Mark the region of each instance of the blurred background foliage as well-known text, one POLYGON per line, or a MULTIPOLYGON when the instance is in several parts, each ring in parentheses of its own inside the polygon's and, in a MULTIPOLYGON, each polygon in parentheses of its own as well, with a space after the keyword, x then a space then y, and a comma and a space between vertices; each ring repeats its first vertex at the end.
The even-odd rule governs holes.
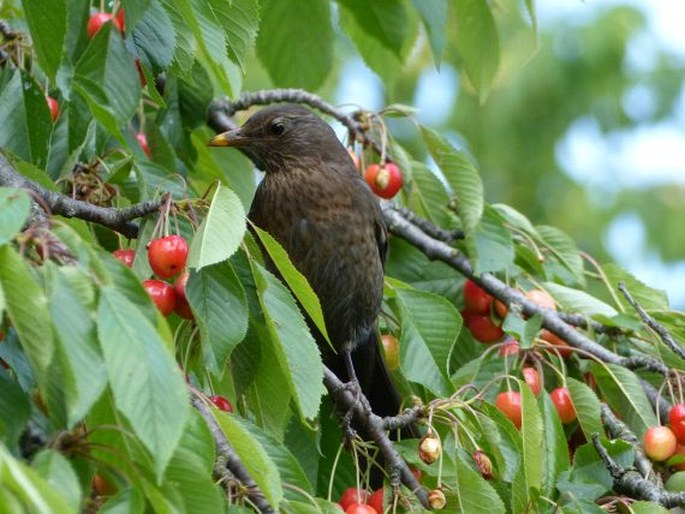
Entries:
MULTIPOLYGON (((418 107, 417 119, 443 133, 473 156, 483 176, 487 201, 509 203, 537 223, 550 224, 569 232, 581 249, 601 261, 616 260, 652 286, 667 290, 672 306, 685 309, 685 269, 685 155, 685 96, 683 92, 685 49, 679 54, 656 38, 647 16, 661 2, 630 5, 617 1, 566 2, 564 14, 538 16, 535 29, 527 10, 513 0, 491 1, 501 45, 500 65, 490 93, 481 99, 458 69, 463 65, 457 49, 459 32, 453 9, 447 21, 442 59, 437 68, 426 33, 421 33, 416 46, 408 51, 405 66, 384 74, 381 80, 363 63, 349 38, 339 30, 330 74, 319 91, 335 101, 379 109, 394 102, 418 107)), ((429 159, 410 120, 390 120, 393 133, 419 159, 429 159)), ((243 90, 288 85, 282 79, 274 84, 257 59, 249 59, 243 90)), ((542 14, 554 11, 557 1, 541 0, 534 5, 542 14)), ((675 5, 673 16, 683 10, 675 5)), ((333 9, 334 18, 341 14, 333 9)))

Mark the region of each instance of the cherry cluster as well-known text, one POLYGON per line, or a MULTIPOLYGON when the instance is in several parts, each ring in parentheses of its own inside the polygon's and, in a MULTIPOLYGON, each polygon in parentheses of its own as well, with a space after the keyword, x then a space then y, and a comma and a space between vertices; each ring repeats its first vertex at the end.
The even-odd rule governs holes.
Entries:
MULTIPOLYGON (((152 240, 147 247, 147 255, 149 263, 154 273, 159 279, 148 279, 143 282, 144 287, 159 310, 165 317, 174 312, 181 317, 187 319, 193 319, 193 315, 186 297, 186 286, 189 274, 185 268, 189 249, 185 238, 179 235, 171 235, 152 240), (173 285, 160 279, 169 279, 179 274, 173 285)), ((125 265, 131 268, 135 257, 135 251, 131 249, 114 250, 113 255, 125 265)))

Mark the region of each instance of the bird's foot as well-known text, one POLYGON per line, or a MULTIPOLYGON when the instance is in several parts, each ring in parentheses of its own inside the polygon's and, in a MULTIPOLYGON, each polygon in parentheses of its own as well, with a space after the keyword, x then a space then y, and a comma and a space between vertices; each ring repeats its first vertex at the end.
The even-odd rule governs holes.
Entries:
POLYGON ((365 398, 363 394, 359 383, 356 378, 344 384, 343 389, 352 394, 354 401, 350 407, 342 418, 342 427, 345 439, 345 446, 349 447, 357 434, 355 429, 352 426, 352 422, 356 411, 360 405, 364 403, 365 398))

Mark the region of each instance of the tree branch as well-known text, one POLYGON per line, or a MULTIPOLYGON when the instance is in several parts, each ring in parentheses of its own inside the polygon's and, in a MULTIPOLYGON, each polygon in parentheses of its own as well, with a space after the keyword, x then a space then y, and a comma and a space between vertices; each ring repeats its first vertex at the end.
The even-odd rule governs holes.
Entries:
POLYGON ((637 437, 622 421, 617 418, 606 403, 601 402, 601 415, 603 423, 613 438, 617 438, 625 441, 631 444, 635 452, 635 464, 642 477, 648 479, 652 474, 652 463, 645 455, 637 437))
POLYGON ((217 459, 215 467, 215 473, 222 477, 223 471, 223 464, 239 482, 246 488, 248 497, 254 506, 263 514, 271 514, 276 511, 271 507, 263 494, 226 438, 223 431, 212 414, 207 406, 202 399, 200 393, 191 388, 191 403, 198 411, 206 421, 216 445, 217 455, 217 459))
POLYGON ((667 329, 646 312, 644 308, 634 299, 627 289, 625 283, 620 282, 618 286, 619 289, 647 326, 656 332, 664 344, 683 360, 685 360, 685 349, 675 341, 667 329))
MULTIPOLYGON (((353 412, 353 418, 356 422, 355 426, 362 429, 374 441, 391 472, 391 484, 394 477, 398 477, 400 481, 414 493, 425 508, 430 510, 427 491, 418 482, 404 460, 395 449, 386 432, 387 427, 385 419, 378 416, 371 411, 368 401, 360 401, 331 370, 324 366, 324 383, 339 412, 353 412)), ((397 421, 397 428, 404 426, 400 423, 413 421, 412 416, 417 416, 415 408, 407 411, 406 418, 402 415, 390 419, 390 425, 397 421)))
POLYGON ((626 469, 615 462, 602 445, 597 434, 592 435, 592 442, 596 450, 600 456, 613 479, 613 487, 616 492, 620 494, 626 494, 632 498, 654 502, 659 504, 666 508, 672 508, 678 506, 685 505, 685 493, 674 493, 666 491, 645 479, 634 469, 626 469))
POLYGON ((78 200, 73 199, 61 193, 50 191, 23 176, 16 171, 6 156, 0 152, 0 186, 21 188, 31 190, 41 198, 49 208, 51 212, 69 218, 73 217, 102 225, 122 234, 128 238, 136 238, 138 231, 138 225, 131 220, 156 212, 166 199, 166 194, 159 199, 139 203, 122 209, 102 207, 78 200))

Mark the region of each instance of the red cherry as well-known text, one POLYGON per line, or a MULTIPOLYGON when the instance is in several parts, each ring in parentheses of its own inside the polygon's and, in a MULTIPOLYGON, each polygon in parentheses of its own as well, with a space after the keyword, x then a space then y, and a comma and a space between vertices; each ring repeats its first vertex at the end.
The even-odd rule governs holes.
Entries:
POLYGON ((46 96, 46 101, 48 105, 50 112, 52 121, 55 122, 59 115, 60 110, 58 101, 54 98, 50 96, 46 96))
POLYGON ((383 514, 383 502, 384 492, 382 487, 374 492, 368 499, 368 505, 374 509, 378 514, 383 514))
POLYGON ((587 386, 594 390, 598 389, 597 388, 597 383, 595 378, 593 374, 588 371, 584 373, 584 380, 587 386))
POLYGON ((220 410, 231 413, 234 411, 233 407, 229 400, 223 396, 218 395, 214 395, 209 397, 210 401, 220 410))
POLYGON ((120 8, 116 15, 116 19, 118 23, 121 28, 121 33, 125 32, 125 10, 122 8, 120 8))
POLYGON ((567 424, 572 422, 576 419, 577 415, 567 388, 565 387, 560 387, 553 390, 550 394, 552 400, 562 422, 562 423, 567 424))
POLYGON ((466 310, 461 312, 466 326, 476 340, 483 343, 491 343, 500 340, 504 335, 503 329, 493 323, 489 315, 482 315, 466 310))
POLYGON ((399 365, 399 341, 391 334, 381 335, 381 342, 384 349, 385 359, 388 369, 393 370, 397 369, 399 365))
POLYGON ((184 271, 176 280, 173 286, 176 296, 175 312, 181 317, 187 319, 193 319, 193 314, 186 297, 186 286, 189 275, 189 271, 184 271))
POLYGON ((348 507, 354 504, 364 504, 369 496, 368 491, 362 489, 360 490, 355 487, 350 487, 345 490, 339 501, 340 505, 346 512, 348 507))
POLYGON ((176 235, 172 235, 153 240, 148 244, 148 260, 153 271, 159 278, 169 278, 175 275, 185 267, 188 253, 188 245, 186 241, 182 236, 176 235))
POLYGON ((663 461, 671 457, 676 450, 677 445, 677 441, 676 437, 668 427, 662 426, 653 426, 646 431, 643 437, 643 446, 646 454, 652 461, 663 461))
POLYGON ((401 188, 403 179, 400 171, 397 165, 391 162, 387 162, 382 166, 378 164, 372 164, 367 167, 365 171, 365 179, 367 183, 371 188, 374 193, 382 198, 389 199, 396 195, 401 188))
POLYGON ((116 487, 110 482, 101 475, 99 474, 94 474, 92 481, 92 487, 95 492, 98 496, 113 496, 116 492, 116 487))
POLYGON ((550 348, 546 350, 555 355, 558 353, 559 356, 565 359, 572 355, 573 351, 569 344, 564 340, 555 334, 551 332, 546 329, 542 329, 539 334, 539 338, 544 340, 551 344, 555 348, 550 348))
POLYGON ((147 156, 151 156, 151 152, 148 145, 146 136, 144 133, 140 132, 136 133, 135 137, 143 151, 147 156))
POLYGON ((175 302, 175 293, 173 288, 169 283, 154 279, 148 279, 143 282, 143 285, 160 312, 166 317, 174 310, 175 302))
POLYGON ((520 349, 519 343, 516 339, 512 338, 507 338, 502 344, 499 350, 499 355, 503 357, 510 355, 517 355, 520 349))
POLYGON ((351 503, 345 511, 345 514, 379 514, 374 508, 369 505, 365 504, 355 503, 351 503))
POLYGON ((490 314, 490 307, 493 300, 492 296, 488 294, 474 282, 468 278, 464 283, 463 292, 465 306, 467 310, 480 314, 490 314))
POLYGON ((119 249, 114 251, 113 252, 113 256, 121 262, 127 267, 131 268, 135 257, 135 251, 131 249, 119 249))
POLYGON ((508 312, 508 307, 504 303, 497 299, 494 299, 494 308, 496 315, 502 319, 503 319, 507 316, 508 312))
POLYGON ((670 428, 680 443, 685 443, 685 403, 680 403, 673 406, 669 412, 669 416, 670 428))
POLYGON ((538 372, 535 368, 529 367, 525 367, 521 370, 525 381, 528 385, 535 396, 539 396, 541 391, 541 387, 540 378, 538 372))
POLYGON ((522 419, 521 396, 519 392, 510 391, 506 391, 498 394, 496 398, 495 405, 517 428, 520 428, 522 419))
POLYGON ((109 13, 103 12, 97 12, 92 15, 89 19, 87 26, 87 31, 88 37, 92 39, 95 35, 105 23, 112 22, 115 28, 121 33, 123 33, 123 29, 118 19, 109 13))
POLYGON ((141 87, 145 87, 147 84, 147 80, 143 71, 141 63, 139 58, 135 58, 135 63, 139 76, 141 87))

